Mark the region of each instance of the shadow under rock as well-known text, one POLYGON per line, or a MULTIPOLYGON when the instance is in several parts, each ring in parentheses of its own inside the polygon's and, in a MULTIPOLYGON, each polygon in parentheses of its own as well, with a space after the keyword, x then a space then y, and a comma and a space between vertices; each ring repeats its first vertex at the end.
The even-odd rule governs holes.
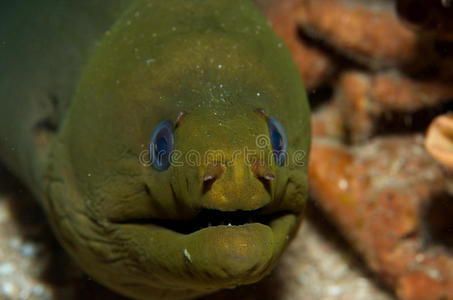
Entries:
POLYGON ((450 195, 446 193, 442 193, 437 195, 423 207, 421 214, 421 231, 423 248, 427 249, 432 247, 439 248, 448 253, 453 255, 453 202, 450 195))

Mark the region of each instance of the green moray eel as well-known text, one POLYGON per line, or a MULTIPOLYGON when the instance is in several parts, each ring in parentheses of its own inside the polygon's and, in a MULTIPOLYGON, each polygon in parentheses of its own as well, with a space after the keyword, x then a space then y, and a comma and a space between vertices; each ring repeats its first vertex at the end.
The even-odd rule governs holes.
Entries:
POLYGON ((0 7, 0 108, 0 156, 4 164, 26 184, 39 200, 59 241, 84 271, 101 283, 122 294, 139 299, 189 299, 221 289, 256 282, 270 272, 300 224, 307 194, 307 164, 310 136, 308 103, 301 79, 289 52, 253 4, 245 0, 199 0, 77 1, 5 1, 0 7))

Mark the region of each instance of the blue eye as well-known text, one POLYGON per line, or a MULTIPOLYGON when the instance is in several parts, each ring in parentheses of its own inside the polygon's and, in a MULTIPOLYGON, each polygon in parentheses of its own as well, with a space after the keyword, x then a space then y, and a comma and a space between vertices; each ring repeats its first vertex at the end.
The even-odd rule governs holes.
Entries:
POLYGON ((150 158, 153 165, 156 169, 161 170, 165 170, 169 167, 171 159, 171 155, 174 147, 174 141, 173 128, 172 124, 168 121, 163 121, 157 126, 152 135, 150 142, 150 158))
POLYGON ((286 158, 288 147, 288 139, 284 129, 282 125, 275 119, 270 117, 268 120, 268 126, 270 137, 270 142, 271 140, 273 154, 276 164, 279 166, 283 165, 286 158))

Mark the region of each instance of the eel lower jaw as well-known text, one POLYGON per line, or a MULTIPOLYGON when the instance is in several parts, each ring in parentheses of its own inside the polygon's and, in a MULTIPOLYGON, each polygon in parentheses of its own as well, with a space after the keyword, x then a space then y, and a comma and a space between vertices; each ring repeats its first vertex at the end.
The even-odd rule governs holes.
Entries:
MULTIPOLYGON (((122 246, 128 249, 128 262, 141 272, 143 279, 137 279, 146 285, 154 281, 146 276, 158 270, 159 275, 171 286, 177 285, 181 288, 192 288, 196 286, 205 291, 229 288, 258 281, 272 269, 288 242, 294 234, 301 219, 299 214, 291 212, 279 212, 263 216, 259 215, 253 216, 250 222, 236 216, 237 213, 248 217, 249 212, 226 212, 228 217, 232 214, 237 218, 233 220, 230 227, 227 218, 219 220, 217 225, 206 226, 189 231, 185 234, 174 230, 175 223, 187 226, 185 222, 194 221, 157 221, 153 219, 131 220, 114 224, 113 233, 115 239, 121 242, 122 246), (167 226, 161 222, 173 224, 167 226)), ((215 211, 216 216, 225 214, 215 211)), ((200 212, 201 218, 204 212, 200 212)))

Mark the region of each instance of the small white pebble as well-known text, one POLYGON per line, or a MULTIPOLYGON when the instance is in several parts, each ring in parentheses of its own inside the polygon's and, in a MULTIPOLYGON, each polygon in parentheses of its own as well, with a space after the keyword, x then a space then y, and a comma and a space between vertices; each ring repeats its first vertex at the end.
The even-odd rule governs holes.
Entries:
POLYGON ((431 276, 431 278, 436 280, 440 278, 440 272, 438 270, 434 269, 430 269, 426 270, 426 272, 427 273, 430 278, 431 276))
POLYGON ((15 267, 12 263, 8 262, 7 262, 0 265, 0 275, 4 276, 6 275, 10 275, 14 272, 16 268, 15 267))
POLYGON ((32 290, 32 294, 36 296, 42 296, 44 293, 44 286, 42 284, 38 284, 34 286, 32 290))
POLYGON ((425 259, 425 258, 424 254, 417 254, 415 258, 415 261, 418 263, 420 263, 424 261, 425 259))
POLYGON ((339 188, 344 191, 345 190, 349 187, 348 181, 345 179, 341 179, 339 182, 339 188))
POLYGON ((330 296, 338 296, 342 294, 343 292, 341 287, 336 285, 332 285, 327 287, 327 294, 330 296))
POLYGON ((8 296, 15 296, 12 294, 15 294, 16 290, 16 288, 13 283, 9 282, 4 282, 1 286, 1 290, 3 295, 8 296))
POLYGON ((258 92, 255 94, 258 96, 262 95, 258 92))
POLYGON ((91 173, 88 173, 87 176, 90 177, 91 177, 91 173))
POLYGON ((220 63, 218 66, 219 70, 220 69, 223 67, 220 63))
POLYGON ((38 248, 35 244, 28 242, 21 247, 21 254, 26 257, 32 257, 36 256, 38 252, 38 248))
POLYGON ((189 253, 187 249, 184 249, 184 252, 183 250, 185 258, 190 262, 192 262, 190 253, 189 253))

